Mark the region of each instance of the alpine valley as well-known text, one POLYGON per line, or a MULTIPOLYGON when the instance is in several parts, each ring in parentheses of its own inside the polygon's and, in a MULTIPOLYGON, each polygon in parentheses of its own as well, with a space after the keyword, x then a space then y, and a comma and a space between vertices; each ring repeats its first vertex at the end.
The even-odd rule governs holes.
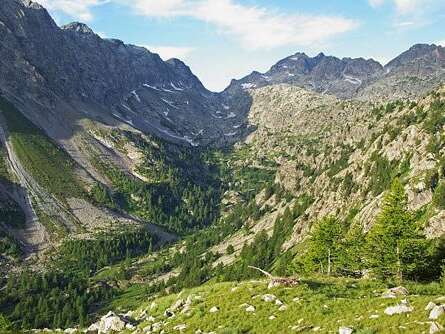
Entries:
POLYGON ((29 0, 0 0, 0 333, 44 332, 93 333, 323 333, 441 333, 445 323, 445 48, 437 45, 416 44, 384 66, 376 61, 297 53, 276 63, 265 73, 254 72, 218 93, 209 91, 180 59, 163 60, 148 49, 101 37, 84 24, 76 22, 59 27, 42 6, 29 0))

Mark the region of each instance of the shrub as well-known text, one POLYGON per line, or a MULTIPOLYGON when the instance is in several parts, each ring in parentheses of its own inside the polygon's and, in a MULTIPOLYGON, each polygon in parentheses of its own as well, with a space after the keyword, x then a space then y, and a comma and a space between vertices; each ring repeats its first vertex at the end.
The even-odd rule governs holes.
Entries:
POLYGON ((440 209, 445 210, 445 183, 443 182, 439 184, 436 189, 433 196, 433 202, 436 207, 440 209))

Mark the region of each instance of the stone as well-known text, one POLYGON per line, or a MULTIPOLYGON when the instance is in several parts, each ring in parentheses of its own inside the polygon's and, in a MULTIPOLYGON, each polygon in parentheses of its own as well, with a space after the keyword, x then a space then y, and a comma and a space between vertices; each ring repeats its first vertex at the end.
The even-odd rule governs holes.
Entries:
POLYGON ((213 306, 209 311, 211 313, 215 313, 219 311, 219 308, 217 306, 213 306))
POLYGON ((109 333, 115 331, 121 331, 125 329, 126 323, 121 317, 110 311, 109 313, 101 318, 99 325, 99 333, 109 333))
POLYGON ((438 306, 434 303, 432 302, 429 302, 425 308, 425 311, 431 311, 434 307, 438 306))
POLYGON ((430 328, 429 330, 429 334, 433 334, 441 332, 444 330, 443 326, 436 322, 431 322, 430 328))
POLYGON ((174 326, 173 329, 178 331, 182 331, 186 330, 187 326, 186 324, 181 324, 174 326))
POLYGON ((279 311, 283 311, 287 310, 287 306, 286 305, 282 305, 279 307, 279 311))
POLYGON ((430 312, 429 317, 430 320, 437 320, 443 313, 444 315, 445 310, 445 306, 443 305, 437 306, 437 305, 433 307, 430 312))
POLYGON ((72 328, 68 328, 64 330, 64 333, 68 334, 72 334, 77 333, 77 329, 72 328))
POLYGON ((375 314, 371 315, 370 314, 369 319, 378 319, 379 317, 379 315, 375 314))
POLYGON ((256 310, 254 306, 250 305, 244 310, 247 312, 255 312, 255 310, 256 310))
POLYGON ((406 300, 401 300, 403 301, 399 304, 394 306, 387 307, 384 312, 385 314, 390 315, 398 314, 409 313, 413 311, 414 309, 409 304, 406 300))
POLYGON ((406 296, 410 293, 408 291, 405 287, 401 286, 397 286, 399 287, 396 287, 389 289, 389 291, 396 294, 397 295, 402 296, 406 296))
POLYGON ((276 316, 272 315, 271 316, 270 315, 268 319, 271 320, 275 320, 276 318, 276 316))
POLYGON ((275 300, 275 304, 279 306, 283 305, 283 302, 281 300, 277 299, 275 300))
POLYGON ((98 334, 99 330, 99 323, 95 323, 91 324, 86 330, 85 333, 88 334, 98 334))
POLYGON ((178 299, 171 307, 170 309, 173 311, 176 311, 181 308, 185 305, 185 301, 182 299, 178 299))
POLYGON ((266 302, 272 302, 276 300, 276 296, 272 294, 266 294, 262 296, 262 300, 266 302))
POLYGON ((396 294, 392 292, 386 292, 388 291, 384 292, 381 296, 382 298, 389 299, 393 299, 397 298, 396 294))
POLYGON ((340 327, 339 330, 339 334, 351 334, 353 333, 353 329, 349 327, 340 327))

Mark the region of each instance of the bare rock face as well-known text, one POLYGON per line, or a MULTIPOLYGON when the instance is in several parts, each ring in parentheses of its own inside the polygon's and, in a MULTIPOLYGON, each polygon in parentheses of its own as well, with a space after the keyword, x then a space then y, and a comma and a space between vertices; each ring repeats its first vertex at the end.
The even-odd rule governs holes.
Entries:
POLYGON ((156 54, 149 52, 146 48, 125 44, 120 40, 103 39, 93 32, 87 25, 75 22, 59 28, 44 8, 30 1, 16 0, 3 0, 0 9, 0 51, 2 58, 0 65, 0 92, 17 104, 26 112, 28 117, 46 129, 44 120, 39 124, 39 118, 48 121, 48 114, 55 113, 66 103, 92 118, 93 111, 100 110, 108 116, 145 132, 153 134, 179 144, 196 146, 201 143, 221 142, 232 137, 222 134, 233 132, 234 114, 218 95, 208 91, 184 63, 177 59, 164 61, 156 54))

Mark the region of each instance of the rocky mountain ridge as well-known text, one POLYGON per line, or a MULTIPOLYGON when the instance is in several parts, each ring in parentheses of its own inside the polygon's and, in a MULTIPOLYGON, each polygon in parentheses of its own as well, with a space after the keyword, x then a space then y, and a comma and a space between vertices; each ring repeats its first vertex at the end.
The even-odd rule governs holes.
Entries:
POLYGON ((372 59, 354 58, 356 59, 346 58, 341 59, 321 53, 312 58, 303 53, 297 53, 280 61, 265 73, 255 72, 239 80, 233 80, 231 85, 225 90, 229 92, 244 89, 251 89, 280 84, 286 84, 293 85, 324 94, 332 95, 344 99, 350 99, 354 98, 365 100, 408 98, 414 98, 426 93, 437 86, 427 80, 438 82, 444 78, 445 64, 445 50, 442 46, 422 44, 417 44, 384 66, 372 59), (386 95, 376 95, 375 90, 390 82, 395 85, 386 95), (410 83, 398 81, 408 78, 414 82, 410 83))

